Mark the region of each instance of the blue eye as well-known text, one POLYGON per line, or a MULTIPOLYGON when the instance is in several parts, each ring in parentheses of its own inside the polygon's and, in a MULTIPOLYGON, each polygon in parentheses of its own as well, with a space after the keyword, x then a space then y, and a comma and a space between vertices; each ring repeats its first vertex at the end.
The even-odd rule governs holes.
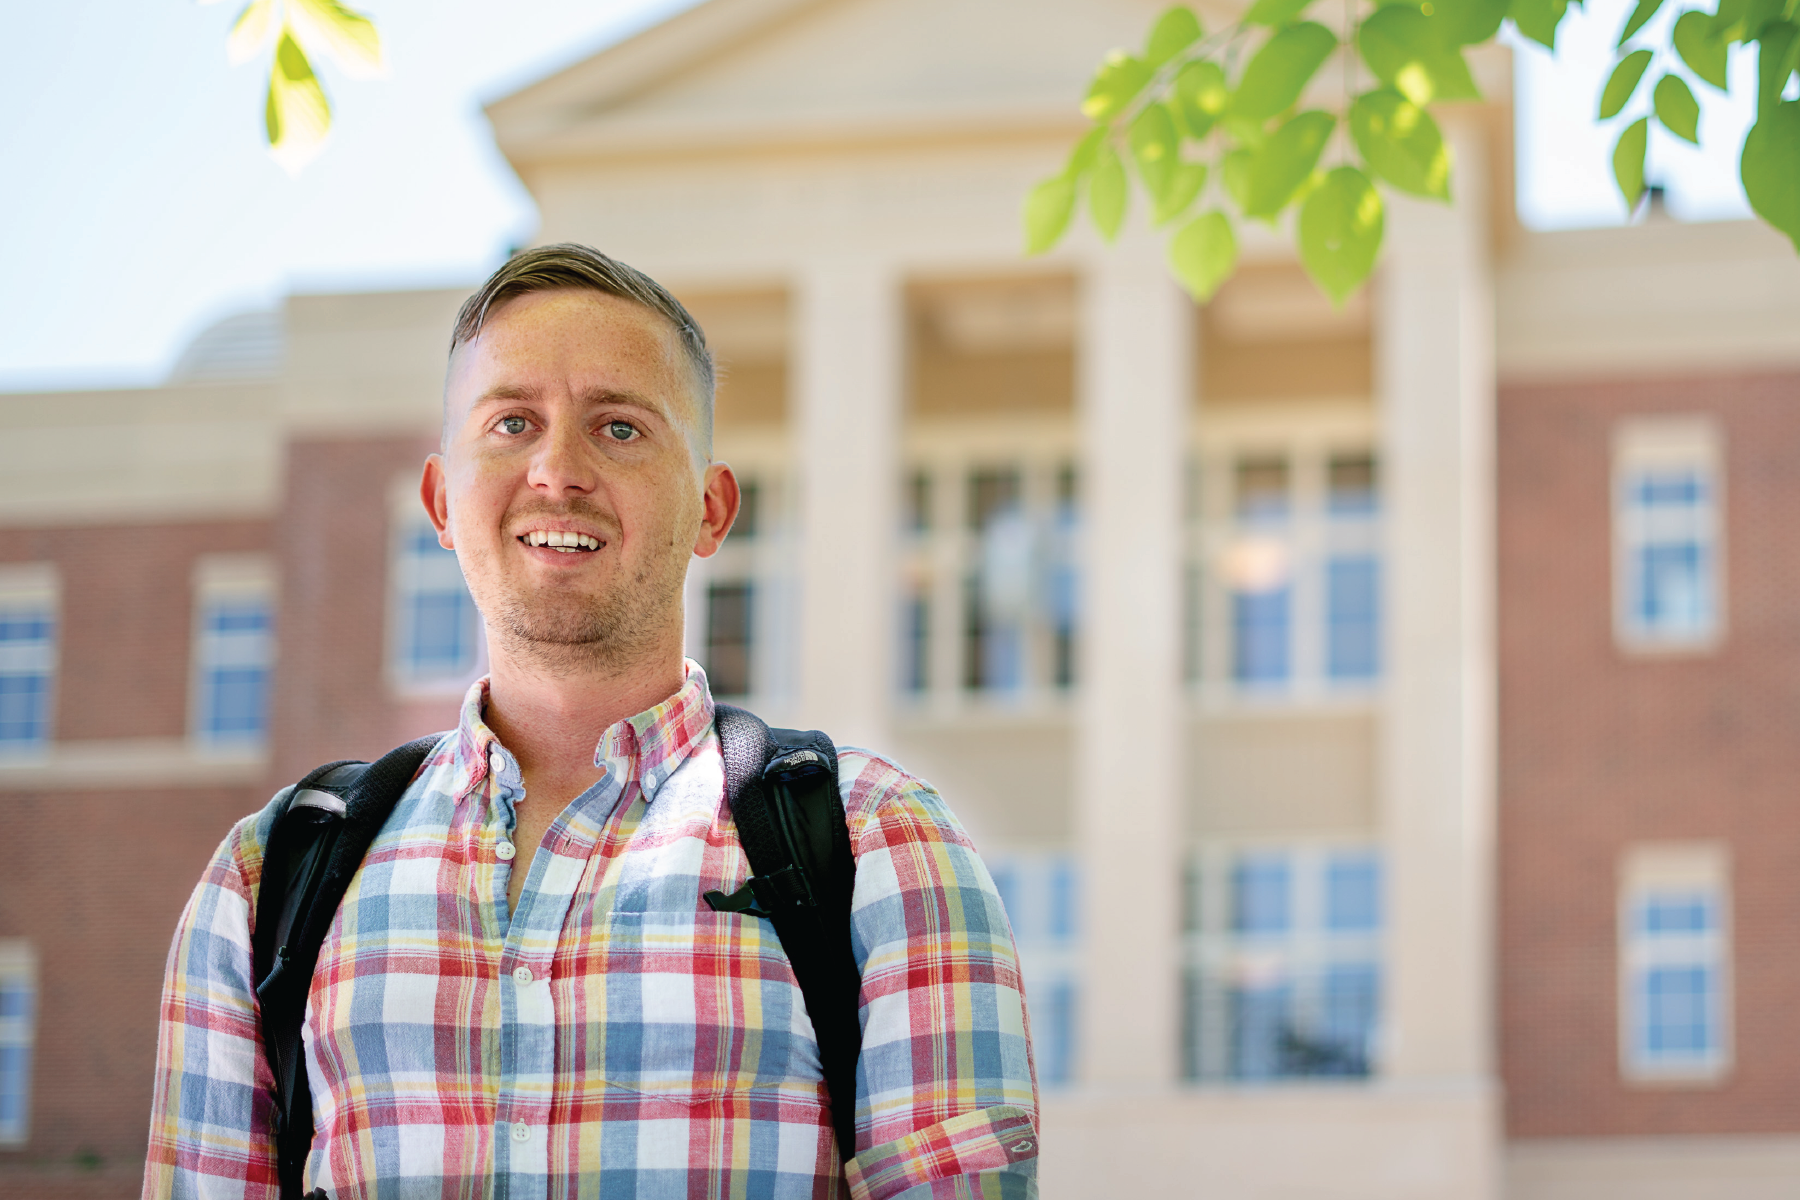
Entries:
POLYGON ((609 435, 617 441, 628 441, 638 435, 635 427, 624 421, 612 421, 606 427, 609 435))
POLYGON ((504 418, 499 423, 499 428, 504 432, 511 435, 517 435, 525 432, 529 423, 522 417, 513 416, 504 418))

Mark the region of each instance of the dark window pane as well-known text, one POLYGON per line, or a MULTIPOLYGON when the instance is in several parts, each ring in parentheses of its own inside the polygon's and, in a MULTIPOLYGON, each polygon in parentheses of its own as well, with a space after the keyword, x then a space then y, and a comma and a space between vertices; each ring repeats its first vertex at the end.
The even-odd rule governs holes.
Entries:
POLYGON ((1371 455, 1333 457, 1328 464, 1328 508, 1331 513, 1339 515, 1359 515, 1375 512, 1378 503, 1376 491, 1377 481, 1375 460, 1371 455))
POLYGON ((712 691, 718 695, 741 696, 749 694, 751 689, 751 655, 753 639, 753 584, 740 582, 710 585, 708 589, 706 670, 712 691))
POLYGON ((728 535, 728 539, 750 539, 760 535, 761 489, 759 483, 753 479, 740 482, 740 506, 738 514, 728 535))
POLYGON ((1241 459, 1235 466, 1235 504, 1237 516, 1244 519, 1260 519, 1285 517, 1289 510, 1289 468, 1285 457, 1241 459))

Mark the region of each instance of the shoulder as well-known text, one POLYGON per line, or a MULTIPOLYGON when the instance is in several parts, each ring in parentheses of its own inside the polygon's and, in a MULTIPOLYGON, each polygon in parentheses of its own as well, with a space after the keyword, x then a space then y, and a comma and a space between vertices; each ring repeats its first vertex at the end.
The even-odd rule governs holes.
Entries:
POLYGON ((971 848, 966 832, 938 791, 926 780, 910 772, 891 759, 860 747, 840 746, 839 751, 839 784, 852 843, 859 855, 898 842, 936 841, 971 848))

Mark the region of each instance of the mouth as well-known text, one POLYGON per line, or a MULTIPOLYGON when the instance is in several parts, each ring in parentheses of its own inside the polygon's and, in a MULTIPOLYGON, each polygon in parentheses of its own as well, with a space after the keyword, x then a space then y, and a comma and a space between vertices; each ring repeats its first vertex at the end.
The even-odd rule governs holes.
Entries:
POLYGON ((579 554, 596 552, 605 544, 598 537, 583 532, 570 530, 534 529, 517 535, 516 540, 523 545, 533 548, 544 548, 567 554, 579 554))

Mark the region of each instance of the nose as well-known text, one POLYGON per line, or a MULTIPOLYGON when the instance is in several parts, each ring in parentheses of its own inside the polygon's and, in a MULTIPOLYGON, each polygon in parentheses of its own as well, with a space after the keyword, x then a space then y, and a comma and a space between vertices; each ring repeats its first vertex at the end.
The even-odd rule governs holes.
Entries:
POLYGON ((590 445, 578 421, 559 420, 554 423, 537 445, 528 474, 528 483, 535 490, 553 499, 592 494, 598 486, 598 456, 590 445))

